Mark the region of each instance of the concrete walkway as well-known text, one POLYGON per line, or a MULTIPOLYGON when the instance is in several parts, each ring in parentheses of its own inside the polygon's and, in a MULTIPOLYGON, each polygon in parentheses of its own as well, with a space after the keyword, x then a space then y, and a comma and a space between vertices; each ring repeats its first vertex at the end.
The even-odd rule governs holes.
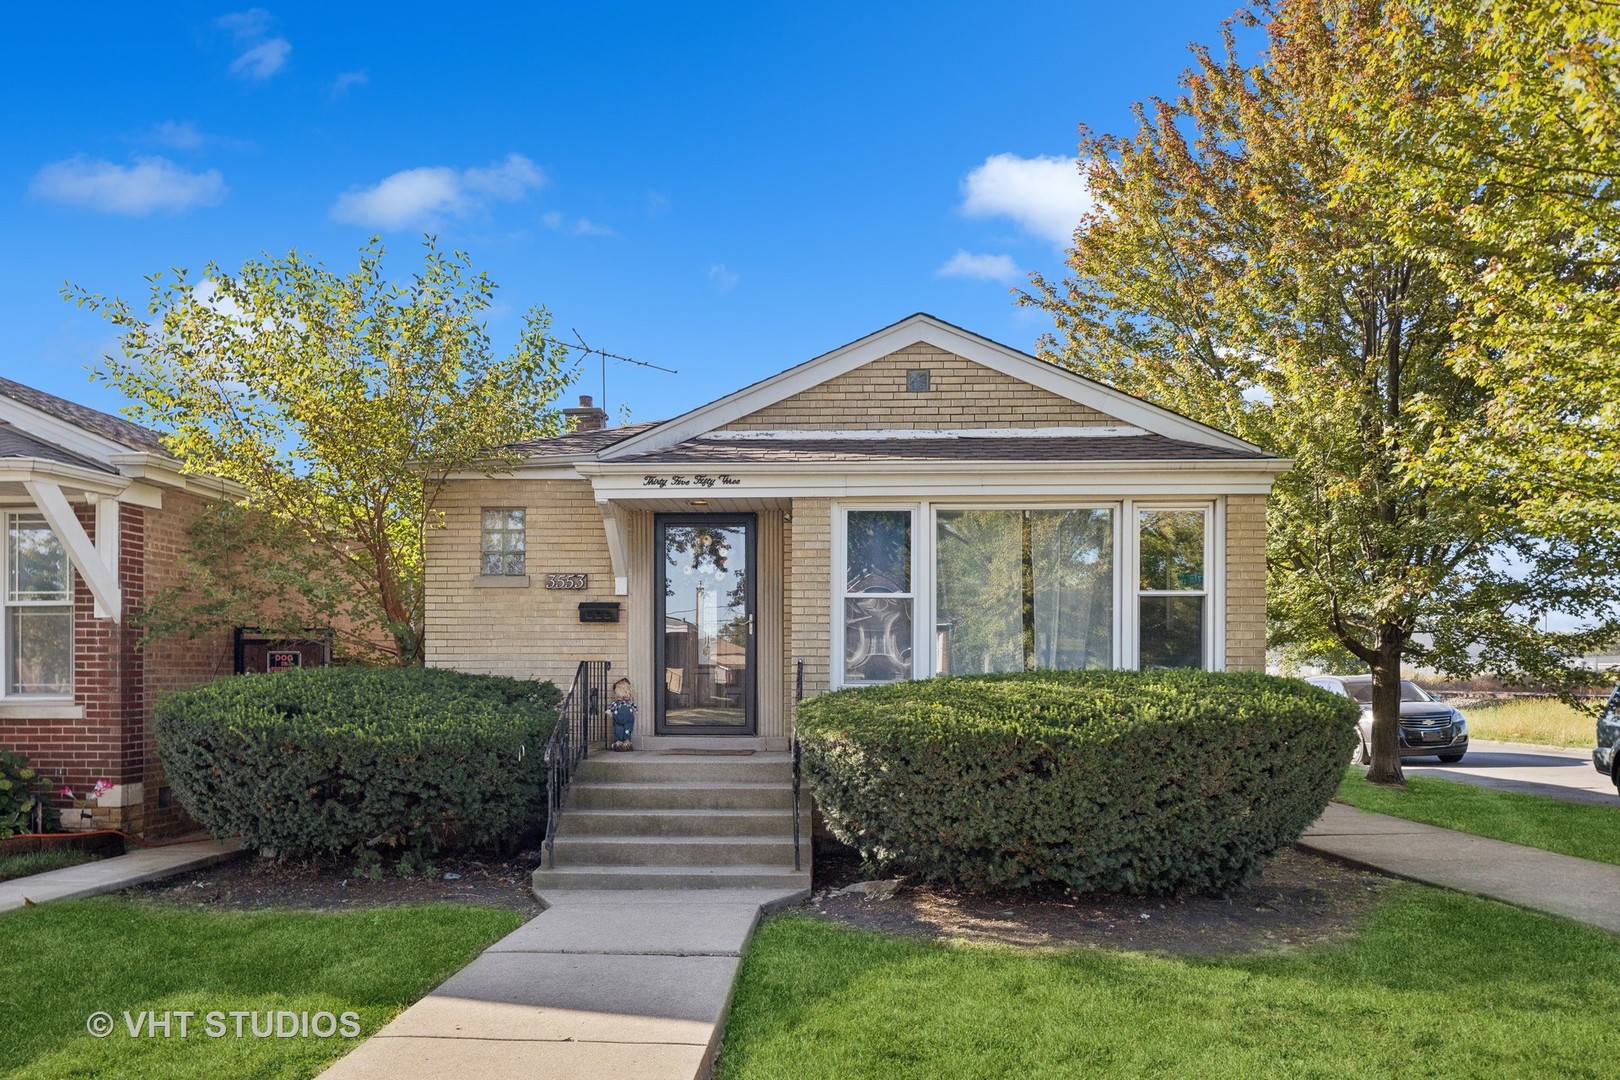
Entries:
POLYGON ((126 854, 0 883, 0 913, 24 907, 25 900, 37 904, 55 900, 77 899, 118 890, 220 862, 236 854, 241 848, 240 840, 225 841, 207 839, 151 848, 137 848, 126 854))
POLYGON ((1365 811, 1333 802, 1298 843, 1300 847, 1403 878, 1503 901, 1523 907, 1558 915, 1620 934, 1620 866, 1604 864, 1365 811))
POLYGON ((803 899, 805 891, 745 889, 660 890, 555 890, 541 895, 549 909, 503 939, 321 1075, 328 1080, 403 1080, 454 1075, 496 1080, 510 1078, 656 1080, 687 1080, 707 1076, 718 1048, 742 952, 763 911, 803 899))

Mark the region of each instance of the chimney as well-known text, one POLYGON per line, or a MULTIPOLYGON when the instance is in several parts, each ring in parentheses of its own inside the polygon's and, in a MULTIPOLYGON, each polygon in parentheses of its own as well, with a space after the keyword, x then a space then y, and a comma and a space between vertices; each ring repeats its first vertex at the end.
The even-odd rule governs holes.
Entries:
POLYGON ((581 432, 601 430, 607 428, 607 415, 604 410, 593 405, 591 395, 580 395, 578 407, 562 409, 563 415, 568 419, 570 432, 581 432))

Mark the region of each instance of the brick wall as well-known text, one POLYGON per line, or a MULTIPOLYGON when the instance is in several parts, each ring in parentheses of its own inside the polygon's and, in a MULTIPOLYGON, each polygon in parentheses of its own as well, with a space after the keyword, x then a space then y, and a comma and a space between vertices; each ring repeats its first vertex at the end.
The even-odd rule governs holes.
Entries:
POLYGON ((919 342, 725 425, 722 430, 779 429, 939 429, 1058 425, 1071 426, 1103 426, 1121 423, 1109 416, 930 345, 919 342), (925 392, 907 392, 907 371, 922 368, 930 373, 931 389, 925 392))
POLYGON ((589 481, 493 479, 450 482, 438 499, 444 526, 429 531, 427 541, 425 640, 428 665, 523 678, 548 678, 566 691, 579 659, 610 659, 616 672, 627 670, 628 604, 617 594, 605 532, 589 481), (526 563, 530 578, 526 587, 490 587, 480 580, 481 508, 521 507, 526 510, 526 563), (622 604, 620 623, 580 623, 577 604, 584 601, 616 601, 622 604), (545 590, 546 573, 587 573, 590 587, 584 590, 545 590))
MULTIPOLYGON (((166 796, 161 765, 153 745, 150 718, 151 705, 160 692, 201 682, 230 671, 229 635, 222 632, 201 640, 173 639, 142 646, 139 617, 149 596, 181 580, 179 560, 186 530, 203 504, 197 496, 168 491, 161 510, 124 504, 120 508, 119 578, 122 591, 122 622, 96 617, 93 598, 85 582, 74 572, 74 686, 72 703, 51 703, 35 717, 7 717, 0 721, 0 744, 23 753, 46 775, 81 794, 103 778, 116 786, 97 804, 81 798, 69 806, 60 798, 67 824, 117 828, 134 833, 161 834, 194 825, 166 796), (82 716, 60 715, 76 709, 82 716)), ((94 511, 87 505, 76 505, 74 511, 88 534, 94 536, 94 511)))
POLYGON ((830 610, 832 591, 832 504, 830 499, 793 499, 786 543, 786 654, 789 659, 789 679, 793 678, 792 661, 805 661, 804 689, 806 698, 825 692, 830 686, 830 610))
MULTIPOLYGON (((227 629, 198 638, 177 635, 150 642, 141 649, 146 702, 141 710, 140 742, 145 759, 143 795, 144 832, 155 834, 173 833, 194 828, 195 824, 170 797, 161 763, 154 744, 150 720, 151 706, 162 693, 206 682, 234 672, 233 641, 227 629)), ((182 560, 190 529, 206 505, 202 498, 183 492, 167 491, 162 511, 147 511, 145 534, 145 580, 147 596, 186 585, 182 560)))
POLYGON ((1232 671, 1265 671, 1266 661, 1266 495, 1235 495, 1226 498, 1226 669, 1232 671))

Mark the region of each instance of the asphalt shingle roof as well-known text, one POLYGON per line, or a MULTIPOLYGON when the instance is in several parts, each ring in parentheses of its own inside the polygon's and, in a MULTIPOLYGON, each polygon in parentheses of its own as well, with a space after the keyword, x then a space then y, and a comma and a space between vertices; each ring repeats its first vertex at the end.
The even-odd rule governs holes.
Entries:
POLYGON ((0 421, 0 458, 34 458, 106 472, 113 472, 105 466, 82 457, 56 445, 26 434, 12 425, 0 421))
POLYGON ((1094 437, 999 437, 848 439, 692 439, 674 446, 617 459, 622 462, 677 464, 900 461, 1012 462, 1082 462, 1258 460, 1272 456, 1263 453, 1198 444, 1150 434, 1138 436, 1094 437))
POLYGON ((121 418, 60 398, 4 377, 0 377, 0 395, 134 450, 170 455, 163 445, 161 433, 121 418))

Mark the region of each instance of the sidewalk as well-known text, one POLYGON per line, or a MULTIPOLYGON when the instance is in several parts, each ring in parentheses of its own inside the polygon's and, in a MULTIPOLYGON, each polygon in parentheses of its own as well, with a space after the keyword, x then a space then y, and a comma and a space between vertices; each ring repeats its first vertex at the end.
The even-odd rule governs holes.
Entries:
POLYGON ((1298 842, 1299 847, 1399 877, 1498 900, 1571 919, 1620 934, 1620 866, 1609 865, 1360 810, 1340 803, 1330 803, 1323 815, 1298 842))
POLYGON ((241 841, 206 839, 154 848, 138 848, 122 855, 0 883, 0 913, 23 907, 26 900, 36 904, 57 900, 76 899, 118 890, 223 861, 240 851, 241 841))
POLYGON ((801 899, 805 892, 750 889, 611 891, 559 890, 543 895, 549 909, 503 939, 322 1074, 323 1080, 399 1080, 456 1075, 491 1080, 526 1077, 568 1080, 613 1077, 623 1080, 689 1080, 707 1076, 718 1048, 742 952, 763 911, 801 899))

